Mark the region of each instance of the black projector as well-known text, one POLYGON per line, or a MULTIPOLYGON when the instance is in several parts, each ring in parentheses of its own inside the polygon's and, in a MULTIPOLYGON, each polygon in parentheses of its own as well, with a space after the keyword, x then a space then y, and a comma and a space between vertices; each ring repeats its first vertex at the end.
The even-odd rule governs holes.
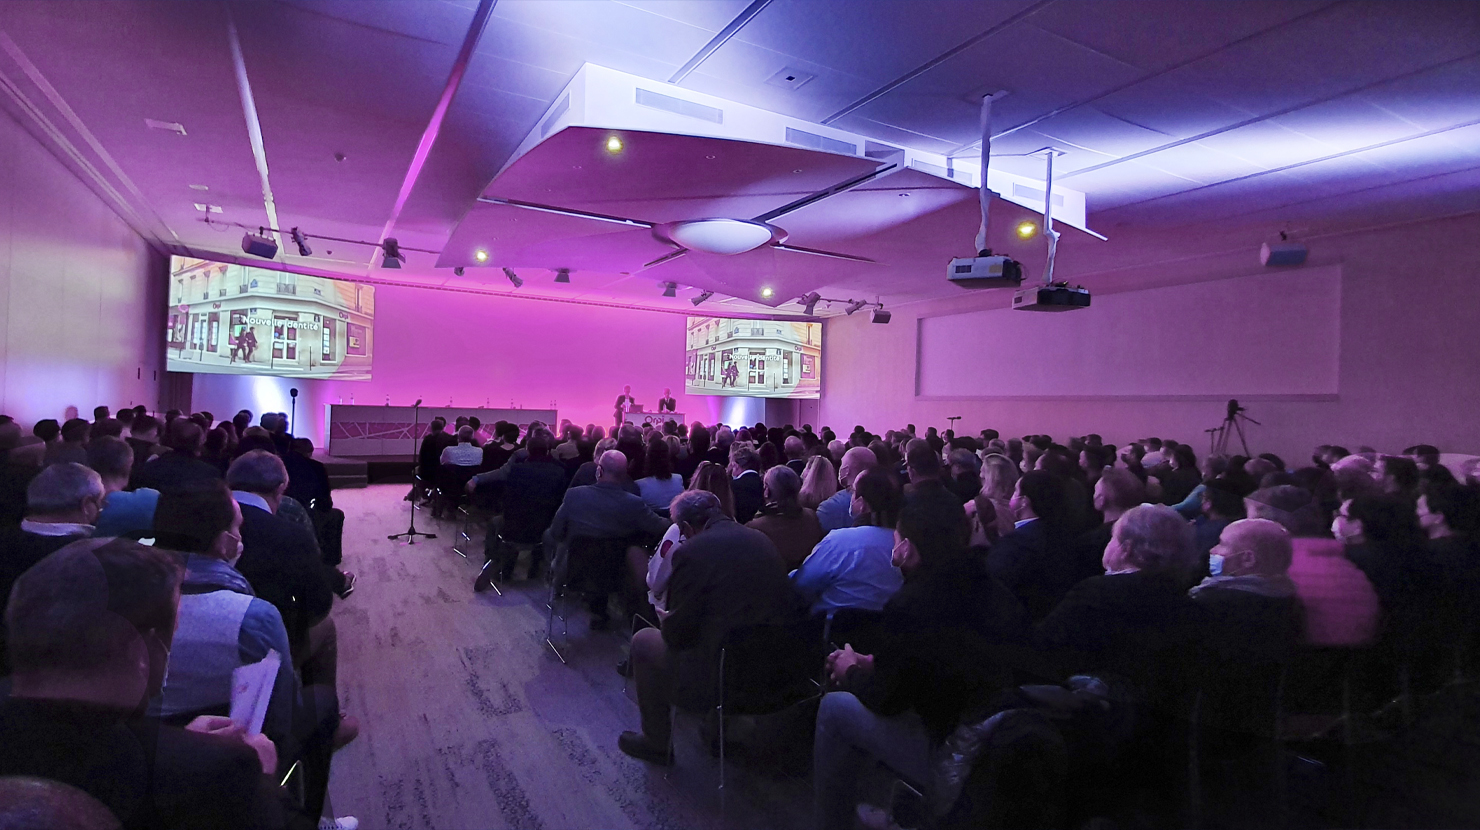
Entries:
POLYGON ((1060 312, 1089 307, 1092 298, 1088 290, 1078 286, 1072 287, 1061 284, 1053 285, 1024 289, 1014 294, 1012 308, 1018 310, 1060 312))
POLYGON ((277 243, 271 238, 264 235, 254 235, 249 232, 242 237, 242 249, 244 253, 268 259, 274 259, 278 252, 277 243))

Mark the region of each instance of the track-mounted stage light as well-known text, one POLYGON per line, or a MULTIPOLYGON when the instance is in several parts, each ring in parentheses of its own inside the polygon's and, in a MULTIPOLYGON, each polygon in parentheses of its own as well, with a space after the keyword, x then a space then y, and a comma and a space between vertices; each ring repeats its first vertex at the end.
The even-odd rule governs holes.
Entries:
POLYGON ((693 305, 697 307, 712 297, 714 293, 713 291, 704 291, 692 300, 693 305))
POLYGON ((556 283, 562 283, 566 284, 570 283, 570 269, 566 268, 559 268, 557 271, 554 281, 556 283))
POLYGON ((299 255, 303 257, 308 257, 312 255, 312 250, 307 243, 305 234, 299 228, 295 227, 290 230, 290 235, 298 250, 299 255))
POLYGON ((799 299, 798 302, 804 306, 804 313, 808 316, 813 316, 816 304, 821 300, 820 295, 816 292, 810 292, 799 299))
POLYGON ((502 268, 504 274, 513 285, 516 288, 522 287, 523 281, 513 270, 507 267, 502 268))
POLYGON ((846 314, 851 315, 865 307, 868 303, 865 301, 860 300, 851 302, 846 309, 846 314))
POLYGON ((454 275, 459 277, 463 276, 465 272, 465 268, 461 266, 456 266, 453 270, 454 275))
POLYGON ((662 296, 666 298, 672 298, 676 297, 677 284, 674 282, 666 282, 664 285, 664 290, 662 296))
POLYGON ((382 268, 392 268, 397 269, 401 268, 401 263, 405 261, 405 256, 400 252, 398 240, 394 238, 386 238, 382 244, 383 251, 382 268))

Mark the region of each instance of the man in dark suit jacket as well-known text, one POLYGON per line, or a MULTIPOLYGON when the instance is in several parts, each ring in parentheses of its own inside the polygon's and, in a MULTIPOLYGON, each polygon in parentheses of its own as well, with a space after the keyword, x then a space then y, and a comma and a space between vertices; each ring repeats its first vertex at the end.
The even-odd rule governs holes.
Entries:
POLYGON ((741 524, 748 523, 764 504, 764 489, 763 480, 760 474, 760 460, 757 452, 747 447, 741 447, 731 452, 729 471, 732 476, 731 487, 735 505, 735 520, 741 524))
POLYGON ((596 463, 596 484, 569 488, 544 537, 545 548, 554 552, 553 560, 557 581, 564 580, 568 571, 587 586, 588 605, 593 616, 591 627, 599 630, 609 624, 607 601, 609 594, 620 588, 624 556, 604 557, 599 560, 583 557, 576 564, 571 562, 571 542, 576 539, 599 540, 631 540, 645 545, 655 543, 668 528, 669 522, 652 511, 641 498, 623 489, 619 483, 625 475, 627 460, 621 452, 608 452, 596 463))
POLYGON ((219 468, 200 460, 199 456, 205 436, 199 425, 185 418, 176 418, 168 428, 165 443, 169 451, 150 460, 141 467, 131 483, 135 488, 147 488, 164 492, 173 489, 187 487, 197 482, 219 480, 221 476, 219 468))
POLYGON ((1066 497, 1062 484, 1046 471, 1033 471, 1021 478, 1010 503, 1018 518, 1016 529, 1002 537, 990 550, 987 560, 988 570, 1014 593, 1027 610, 1032 621, 1036 622, 1045 618, 1076 583, 1101 572, 1100 568, 1076 561, 1074 545, 1065 523, 1066 497))
POLYGON ((84 791, 108 808, 126 828, 271 828, 313 826, 313 820, 286 811, 282 793, 269 776, 277 766, 276 749, 267 738, 211 733, 231 724, 201 717, 184 730, 137 717, 145 701, 160 690, 174 633, 181 573, 177 561, 165 552, 122 539, 91 539, 76 542, 40 561, 16 583, 10 615, 15 666, 10 697, 0 705, 0 776, 30 776, 63 782, 84 791), (127 659, 130 654, 148 655, 148 659, 127 659))
POLYGON ((649 628, 635 633, 630 650, 642 720, 642 732, 625 731, 619 738, 619 748, 628 755, 659 764, 671 763, 670 707, 675 704, 689 711, 711 706, 717 682, 716 667, 719 646, 729 632, 742 626, 786 623, 798 619, 802 613, 786 575, 786 567, 774 544, 762 532, 742 526, 726 517, 716 496, 705 491, 686 491, 673 502, 672 513, 685 541, 675 554, 667 594, 668 613, 660 630, 649 628))
POLYGON ((45 468, 30 481, 25 494, 29 512, 20 525, 0 528, 0 676, 5 676, 7 667, 5 612, 12 587, 22 574, 53 552, 79 539, 92 536, 96 519, 102 509, 105 493, 101 478, 91 469, 73 463, 58 463, 45 468))
POLYGON ((665 388, 663 396, 658 402, 658 411, 661 413, 672 413, 676 411, 676 402, 671 393, 671 389, 665 388))
POLYGON ((309 647, 309 630, 322 623, 332 629, 332 621, 326 619, 332 606, 333 597, 312 531, 276 514, 286 491, 288 480, 286 469, 278 456, 265 450, 254 450, 238 458, 228 470, 227 481, 242 511, 243 521, 241 533, 244 550, 235 567, 250 583, 256 595, 278 608, 293 643, 293 658, 300 665, 317 656, 326 656, 309 647))
POLYGON ((509 463, 473 477, 466 486, 469 494, 481 490, 497 492, 503 507, 502 515, 494 520, 500 523, 491 526, 486 538, 485 555, 496 571, 486 570, 475 583, 475 589, 484 591, 495 572, 505 581, 511 579, 517 553, 512 558, 509 551, 497 549, 500 540, 514 544, 534 544, 528 578, 536 578, 541 571, 543 554, 539 544, 561 505, 566 492, 565 468, 550 457, 551 437, 542 433, 529 439, 527 457, 523 462, 509 463))

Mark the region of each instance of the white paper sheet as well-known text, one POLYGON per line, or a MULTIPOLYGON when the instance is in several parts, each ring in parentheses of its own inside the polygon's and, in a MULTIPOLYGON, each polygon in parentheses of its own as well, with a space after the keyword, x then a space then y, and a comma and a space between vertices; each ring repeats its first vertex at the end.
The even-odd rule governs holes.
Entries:
POLYGON ((281 656, 274 650, 270 650, 261 662, 240 667, 233 671, 233 684, 230 709, 230 718, 236 724, 244 728, 249 736, 260 734, 281 663, 281 656))

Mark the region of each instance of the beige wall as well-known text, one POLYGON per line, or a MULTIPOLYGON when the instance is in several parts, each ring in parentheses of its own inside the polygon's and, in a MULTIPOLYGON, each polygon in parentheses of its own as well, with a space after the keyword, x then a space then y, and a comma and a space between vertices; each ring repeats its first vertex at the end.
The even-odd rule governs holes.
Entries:
MULTIPOLYGON (((1386 452, 1424 441, 1451 452, 1480 453, 1480 214, 1311 240, 1309 267, 1340 265, 1342 278, 1338 388, 1334 399, 1252 398, 1242 401, 1263 425, 1249 430, 1253 452, 1275 451, 1293 463, 1306 458, 1318 443, 1367 444, 1386 452)), ((923 316, 1005 306, 1011 299, 1008 291, 963 293, 951 300, 897 307, 890 325, 873 325, 862 315, 829 319, 826 326, 822 422, 843 433, 859 422, 876 431, 912 423, 946 428, 946 416, 961 415, 959 430, 974 432, 991 426, 1010 436, 1044 432, 1059 438, 1096 431, 1115 444, 1151 434, 1191 442, 1200 454, 1208 449, 1205 429, 1218 425, 1224 414, 1223 400, 1170 395, 1152 399, 924 399, 916 396, 917 320, 923 316)), ((1131 271, 1165 285, 1270 273, 1256 264, 1257 241, 1210 245, 1213 254, 1170 256, 1164 264, 1129 270, 1122 265, 1137 258, 1135 251, 1116 252, 1117 268, 1073 275, 1102 297, 1131 271)), ((1119 347, 1121 338, 1181 338, 1185 362, 1198 361, 1200 332, 1179 328, 1180 312, 1153 288, 1139 292, 1145 303, 1109 327, 1119 347)), ((981 355, 962 352, 956 365, 966 373, 980 360, 1036 360, 1033 354, 981 355)), ((1268 333, 1255 324, 1244 334, 1252 343, 1268 333)), ((1095 306, 1066 317, 1109 313, 1095 306)), ((1059 264, 1073 267, 1074 257, 1061 252, 1059 264)), ((1271 313, 1270 321, 1290 316, 1271 313)))
POLYGON ((36 420, 48 417, 61 418, 66 407, 75 404, 89 419, 92 407, 104 403, 112 408, 143 403, 153 408, 158 397, 158 376, 162 376, 163 261, 116 214, 33 138, 8 117, 0 113, 0 411, 17 419, 27 431, 36 420))

